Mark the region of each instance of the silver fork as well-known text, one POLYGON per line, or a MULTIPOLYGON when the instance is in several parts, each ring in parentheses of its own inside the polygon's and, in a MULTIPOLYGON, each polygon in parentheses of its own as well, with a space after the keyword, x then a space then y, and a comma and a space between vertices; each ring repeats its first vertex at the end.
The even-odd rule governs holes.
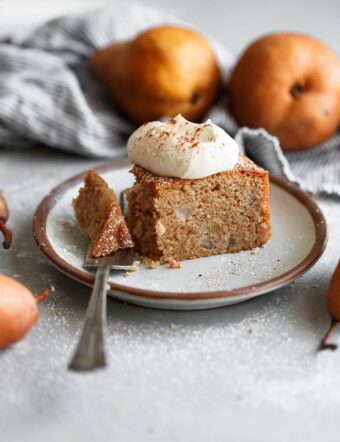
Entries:
POLYGON ((73 357, 69 364, 69 369, 77 371, 87 371, 106 366, 106 361, 104 341, 104 330, 106 322, 106 306, 108 283, 111 269, 118 270, 129 270, 133 262, 134 252, 133 248, 119 250, 111 255, 98 258, 91 257, 88 251, 83 267, 86 268, 97 268, 96 276, 89 303, 84 317, 81 335, 73 357))

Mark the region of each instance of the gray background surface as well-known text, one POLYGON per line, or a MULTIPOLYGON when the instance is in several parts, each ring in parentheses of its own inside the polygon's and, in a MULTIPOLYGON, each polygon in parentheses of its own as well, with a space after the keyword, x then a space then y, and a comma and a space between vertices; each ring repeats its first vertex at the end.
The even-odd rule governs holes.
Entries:
MULTIPOLYGON (((100 163, 42 148, 29 151, 0 149, 0 187, 5 193, 11 206, 11 222, 15 236, 14 248, 8 252, 0 250, 0 272, 14 276, 37 293, 51 283, 57 290, 40 308, 41 319, 26 339, 0 354, 0 441, 140 441, 144 440, 183 441, 227 440, 234 441, 339 441, 338 431, 340 408, 340 352, 316 354, 316 347, 328 323, 325 301, 325 290, 340 253, 340 200, 318 199, 329 223, 330 239, 326 253, 314 268, 291 285, 250 302, 229 308, 203 312, 171 312, 143 309, 110 300, 108 304, 108 343, 110 366, 106 371, 81 375, 67 372, 66 365, 75 343, 80 324, 90 293, 89 289, 69 279, 51 266, 37 250, 31 232, 31 222, 35 208, 44 195, 62 180, 80 171, 100 163)), ((208 32, 237 54, 253 37, 277 29, 304 31, 322 39, 340 51, 340 1, 204 1, 144 1, 174 13, 208 32)), ((68 2, 1 0, 0 5, 0 33, 25 33, 34 25, 51 16, 104 3, 90 1, 68 2)))

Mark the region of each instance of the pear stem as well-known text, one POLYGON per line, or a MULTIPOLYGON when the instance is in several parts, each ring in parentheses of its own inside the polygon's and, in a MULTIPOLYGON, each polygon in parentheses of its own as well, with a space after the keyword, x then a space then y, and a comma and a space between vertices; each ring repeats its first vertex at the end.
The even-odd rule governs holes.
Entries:
POLYGON ((46 299, 48 296, 50 291, 49 289, 45 289, 44 291, 39 294, 35 297, 36 302, 39 303, 46 299))
POLYGON ((337 349, 338 348, 337 344, 333 343, 329 343, 327 342, 329 338, 334 332, 339 323, 339 321, 333 319, 324 337, 321 342, 319 347, 319 351, 325 350, 328 349, 333 351, 337 349))

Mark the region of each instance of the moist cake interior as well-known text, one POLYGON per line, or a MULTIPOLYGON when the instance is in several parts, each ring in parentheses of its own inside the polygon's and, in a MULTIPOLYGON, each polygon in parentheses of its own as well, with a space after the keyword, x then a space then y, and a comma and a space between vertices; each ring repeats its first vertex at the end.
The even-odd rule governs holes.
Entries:
POLYGON ((269 184, 268 173, 245 157, 241 157, 234 170, 216 174, 205 178, 187 180, 176 178, 159 177, 136 165, 132 171, 136 178, 135 185, 126 191, 129 209, 128 224, 131 233, 141 254, 150 258, 164 262, 171 258, 178 260, 190 259, 224 253, 251 249, 266 243, 271 235, 269 199, 269 184))

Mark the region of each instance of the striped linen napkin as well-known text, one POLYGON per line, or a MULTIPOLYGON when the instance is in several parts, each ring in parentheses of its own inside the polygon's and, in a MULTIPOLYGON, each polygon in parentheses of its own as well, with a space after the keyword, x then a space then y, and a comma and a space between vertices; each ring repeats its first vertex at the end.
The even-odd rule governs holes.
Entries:
MULTIPOLYGON (((120 158, 126 155, 125 142, 135 126, 119 113, 105 90, 93 77, 87 67, 88 57, 95 50, 115 41, 129 39, 151 26, 170 23, 185 24, 177 18, 141 5, 117 3, 96 11, 62 17, 45 24, 22 42, 6 41, 0 42, 0 147, 29 147, 37 143, 42 143, 51 147, 92 157, 120 158)), ((340 132, 326 142, 310 150, 283 154, 277 139, 262 129, 239 128, 228 110, 226 97, 222 97, 211 109, 206 116, 236 138, 241 147, 254 161, 274 174, 286 178, 312 193, 323 193, 340 196, 340 132)), ((208 37, 215 52, 225 79, 234 60, 231 54, 217 42, 208 37)))

